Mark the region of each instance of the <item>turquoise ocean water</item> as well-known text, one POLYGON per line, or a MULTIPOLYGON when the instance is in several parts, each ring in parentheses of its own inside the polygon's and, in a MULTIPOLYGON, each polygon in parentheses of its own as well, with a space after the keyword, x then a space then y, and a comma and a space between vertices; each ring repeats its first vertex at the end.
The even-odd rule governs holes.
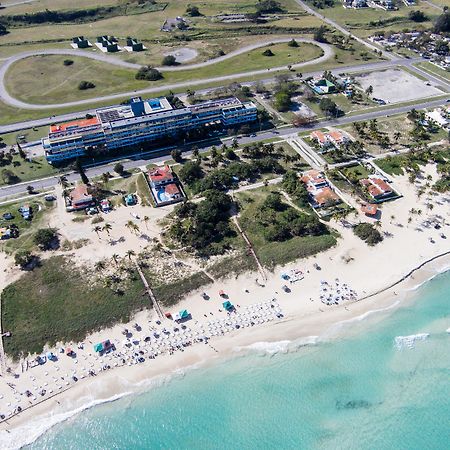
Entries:
POLYGON ((398 310, 345 325, 348 329, 341 338, 277 354, 250 354, 206 368, 193 370, 145 393, 128 397, 92 408, 54 427, 27 448, 32 449, 332 449, 422 450, 450 448, 450 334, 445 332, 450 326, 450 271, 437 277, 420 288, 414 301, 407 301, 398 310), (394 337, 429 332, 430 338, 416 343, 414 348, 397 349, 394 345, 394 337))

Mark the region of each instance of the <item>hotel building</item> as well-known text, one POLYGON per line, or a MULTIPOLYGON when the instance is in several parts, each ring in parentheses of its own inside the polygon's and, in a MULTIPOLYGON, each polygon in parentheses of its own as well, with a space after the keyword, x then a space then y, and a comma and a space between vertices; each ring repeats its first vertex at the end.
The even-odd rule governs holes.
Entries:
POLYGON ((110 150, 158 140, 168 136, 175 136, 179 133, 212 124, 221 125, 225 128, 257 120, 257 107, 251 102, 244 103, 234 97, 218 100, 209 101, 175 110, 165 97, 143 100, 139 97, 135 97, 128 104, 108 107, 97 109, 94 117, 51 126, 48 137, 42 140, 48 162, 52 163, 85 155, 88 149, 102 148, 110 150))

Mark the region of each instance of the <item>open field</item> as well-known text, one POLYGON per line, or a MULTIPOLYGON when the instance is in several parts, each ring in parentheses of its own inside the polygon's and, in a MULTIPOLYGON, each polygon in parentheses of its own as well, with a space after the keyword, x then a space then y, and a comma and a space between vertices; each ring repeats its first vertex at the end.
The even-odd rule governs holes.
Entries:
MULTIPOLYGON (((99 35, 113 35, 124 40, 133 29, 133 36, 145 42, 159 41, 173 41, 173 34, 161 31, 161 27, 166 19, 185 15, 187 3, 172 1, 159 3, 169 3, 164 10, 141 14, 108 18, 89 23, 49 24, 16 28, 11 28, 9 34, 2 37, 2 43, 52 41, 69 40, 74 36, 83 35, 92 39, 99 35)), ((209 37, 213 35, 226 37, 235 34, 245 34, 246 29, 259 27, 258 25, 250 23, 239 24, 214 22, 210 16, 227 13, 246 13, 255 12, 256 2, 249 2, 245 0, 238 0, 232 4, 217 0, 209 2, 190 2, 198 7, 203 15, 195 18, 189 18, 192 28, 186 33, 194 39, 198 39, 203 35, 209 37)), ((299 17, 306 20, 300 20, 295 23, 296 28, 308 28, 312 24, 317 27, 318 20, 305 14, 293 0, 280 0, 286 11, 295 11, 299 17)), ((270 27, 278 27, 277 20, 270 22, 270 27)), ((279 21, 284 20, 284 14, 279 14, 279 21)), ((57 9, 57 2, 53 1, 53 10, 57 9)), ((22 9, 29 8, 25 4, 22 9)), ((83 9, 73 7, 69 9, 83 9)), ((283 22, 278 26, 283 27, 283 22)), ((3 12, 7 14, 7 8, 3 12)))
POLYGON ((421 1, 419 6, 407 7, 401 2, 398 2, 399 10, 393 11, 387 11, 377 8, 372 8, 350 9, 343 8, 340 1, 335 3, 334 7, 319 10, 320 13, 347 28, 353 33, 360 37, 367 37, 373 34, 377 31, 400 31, 404 29, 423 29, 430 28, 434 20, 439 14, 439 10, 421 1), (420 23, 413 22, 408 17, 409 12, 419 10, 425 13, 430 20, 420 23))
POLYGON ((94 95, 105 95, 121 91, 142 89, 149 85, 155 86, 172 83, 236 73, 246 70, 260 70, 268 68, 308 61, 322 56, 322 50, 313 44, 301 43, 298 48, 292 48, 285 44, 276 44, 262 47, 203 68, 172 72, 164 72, 164 78, 156 82, 148 82, 135 79, 136 71, 115 66, 88 58, 53 55, 37 56, 24 59, 15 63, 7 73, 5 82, 8 92, 13 96, 24 101, 34 103, 60 103, 88 98, 94 95), (96 87, 90 90, 80 91, 77 86, 80 80, 92 81, 96 87), (267 48, 275 54, 271 57, 262 55, 267 48), (62 64, 65 59, 73 60, 73 64, 69 66, 62 64))

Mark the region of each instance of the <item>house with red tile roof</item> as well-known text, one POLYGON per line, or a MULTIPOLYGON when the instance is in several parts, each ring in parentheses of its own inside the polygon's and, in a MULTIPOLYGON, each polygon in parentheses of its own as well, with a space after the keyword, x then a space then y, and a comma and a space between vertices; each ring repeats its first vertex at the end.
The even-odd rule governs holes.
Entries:
POLYGON ((149 170, 148 173, 149 184, 152 195, 155 202, 156 206, 162 206, 182 201, 185 197, 185 196, 180 183, 177 177, 173 172, 169 165, 165 165, 167 166, 154 168, 149 170))
POLYGON ((361 179, 360 182, 361 185, 365 186, 370 196, 375 200, 379 201, 391 196, 395 192, 391 187, 386 181, 381 178, 377 176, 370 176, 366 179, 361 179))
POLYGON ((350 140, 348 136, 342 132, 338 130, 331 130, 327 132, 323 132, 319 130, 311 132, 310 136, 311 140, 316 141, 321 148, 333 146, 338 148, 350 140))
POLYGON ((67 211, 77 211, 82 210, 95 205, 95 201, 94 197, 90 194, 88 190, 88 186, 84 184, 78 184, 69 194, 66 198, 66 207, 67 211))
POLYGON ((305 185, 310 197, 313 208, 318 208, 330 206, 340 203, 341 201, 340 197, 336 194, 329 184, 323 173, 317 170, 312 169, 303 173, 301 179, 301 180, 305 185))

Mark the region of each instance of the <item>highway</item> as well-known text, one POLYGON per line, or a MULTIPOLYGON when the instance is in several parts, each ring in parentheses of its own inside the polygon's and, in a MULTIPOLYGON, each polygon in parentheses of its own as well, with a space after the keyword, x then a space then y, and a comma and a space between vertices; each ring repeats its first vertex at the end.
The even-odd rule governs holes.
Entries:
MULTIPOLYGON (((292 134, 304 131, 323 128, 329 126, 337 126, 359 121, 366 121, 377 118, 408 112, 413 108, 420 109, 437 107, 445 103, 445 100, 440 99, 418 103, 414 105, 393 107, 388 110, 377 110, 350 116, 344 116, 339 118, 320 121, 311 127, 287 127, 274 130, 263 131, 253 136, 238 138, 239 145, 243 145, 268 139, 278 137, 282 138, 292 134)), ((172 148, 181 148, 186 156, 191 154, 190 147, 195 144, 191 144, 188 146, 167 147, 158 151, 159 155, 155 156, 155 151, 147 153, 130 155, 123 162, 123 157, 116 159, 120 159, 126 170, 133 169, 153 163, 158 164, 168 159, 168 154, 172 148)), ((27 186, 31 185, 38 191, 44 191, 49 190, 58 184, 58 177, 51 177, 43 179, 14 185, 6 186, 0 188, 0 199, 7 197, 25 193, 27 186)), ((97 177, 106 172, 112 172, 116 161, 112 161, 107 163, 86 168, 85 171, 89 178, 97 177)), ((218 138, 215 140, 210 140, 206 142, 196 144, 201 151, 206 151, 213 145, 221 145, 222 141, 230 143, 232 138, 224 138, 221 140, 218 138)), ((69 181, 75 181, 79 179, 79 175, 73 171, 66 174, 69 181)))

